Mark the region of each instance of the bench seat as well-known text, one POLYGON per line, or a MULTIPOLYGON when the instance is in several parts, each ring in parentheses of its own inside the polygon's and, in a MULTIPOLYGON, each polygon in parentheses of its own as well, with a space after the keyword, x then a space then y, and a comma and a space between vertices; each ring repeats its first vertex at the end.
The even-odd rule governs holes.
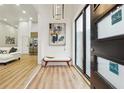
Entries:
POLYGON ((45 67, 46 67, 48 62, 66 62, 68 66, 70 66, 69 63, 71 60, 71 58, 69 57, 44 57, 43 60, 45 63, 45 67))

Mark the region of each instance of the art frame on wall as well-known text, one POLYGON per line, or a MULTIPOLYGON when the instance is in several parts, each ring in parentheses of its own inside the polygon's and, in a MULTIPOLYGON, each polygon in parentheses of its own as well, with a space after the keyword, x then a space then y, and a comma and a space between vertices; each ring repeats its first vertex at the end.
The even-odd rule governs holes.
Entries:
POLYGON ((65 46, 66 42, 66 24, 64 23, 49 23, 49 45, 52 46, 65 46))
POLYGON ((4 38, 6 39, 5 42, 7 44, 15 44, 15 37, 7 36, 4 38))

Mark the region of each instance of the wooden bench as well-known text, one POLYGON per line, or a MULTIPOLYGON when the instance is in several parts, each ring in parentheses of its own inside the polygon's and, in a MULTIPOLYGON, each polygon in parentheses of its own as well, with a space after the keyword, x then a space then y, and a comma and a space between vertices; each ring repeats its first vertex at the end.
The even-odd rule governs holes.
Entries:
POLYGON ((53 57, 49 58, 50 57, 44 57, 43 60, 45 63, 45 68, 47 66, 48 62, 66 62, 69 67, 70 67, 69 61, 70 63, 71 59, 70 57, 60 57, 62 58, 57 57, 53 57))

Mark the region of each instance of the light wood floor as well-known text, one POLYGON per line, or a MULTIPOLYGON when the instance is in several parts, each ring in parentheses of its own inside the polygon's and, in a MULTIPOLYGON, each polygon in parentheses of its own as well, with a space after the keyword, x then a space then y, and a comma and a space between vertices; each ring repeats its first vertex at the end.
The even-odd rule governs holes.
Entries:
POLYGON ((32 88, 39 89, 37 88, 44 89, 85 89, 89 88, 89 87, 82 77, 79 74, 72 65, 70 68, 67 66, 48 66, 45 68, 38 65, 37 64, 37 58, 36 56, 22 55, 21 60, 19 60, 9 63, 6 65, 0 65, 0 88, 3 89, 14 89, 25 88, 25 86, 29 83, 28 87, 26 87, 30 89, 32 88), (39 72, 37 74, 33 80, 32 80, 30 84, 29 82, 32 77, 32 74, 37 72, 35 71, 38 67, 38 69, 40 68, 39 72))
POLYGON ((7 64, 8 65, 1 65, 0 63, 0 88, 4 89, 9 88, 9 89, 12 88, 14 89, 19 88, 24 88, 28 81, 30 77, 30 76, 32 73, 37 67, 38 66, 36 62, 37 62, 37 58, 36 56, 22 55, 21 59, 7 64))
POLYGON ((46 67, 42 67, 36 76, 32 81, 27 88, 29 89, 33 89, 31 88, 36 89, 88 89, 89 87, 82 77, 79 74, 72 65, 70 68, 67 66, 48 66, 45 68, 46 67))

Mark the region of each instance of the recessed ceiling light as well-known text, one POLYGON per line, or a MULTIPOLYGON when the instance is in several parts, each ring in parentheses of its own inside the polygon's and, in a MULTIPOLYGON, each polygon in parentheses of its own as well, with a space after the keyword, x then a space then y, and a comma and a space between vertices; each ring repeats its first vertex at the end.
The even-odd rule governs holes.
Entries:
POLYGON ((5 18, 2 20, 7 21, 7 19, 5 18))
POLYGON ((34 18, 30 17, 29 19, 32 20, 34 18))
POLYGON ((24 19, 20 18, 19 21, 22 21, 24 19))
POLYGON ((21 12, 24 14, 27 12, 24 10, 21 12))

